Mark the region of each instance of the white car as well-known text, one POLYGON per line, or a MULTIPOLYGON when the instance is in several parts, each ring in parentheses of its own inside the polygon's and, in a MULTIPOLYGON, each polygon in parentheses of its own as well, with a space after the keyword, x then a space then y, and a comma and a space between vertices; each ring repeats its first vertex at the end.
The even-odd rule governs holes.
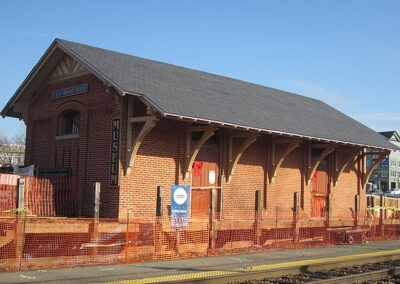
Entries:
POLYGON ((394 197, 400 197, 400 189, 394 189, 392 190, 388 192, 387 191, 387 196, 394 197))

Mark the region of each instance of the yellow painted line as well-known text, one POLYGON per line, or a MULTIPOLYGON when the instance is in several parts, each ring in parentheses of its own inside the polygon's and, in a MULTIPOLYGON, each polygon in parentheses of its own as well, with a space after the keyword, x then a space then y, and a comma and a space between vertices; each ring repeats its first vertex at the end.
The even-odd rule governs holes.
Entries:
POLYGON ((398 250, 382 251, 369 253, 349 255, 335 257, 327 258, 314 259, 299 261, 284 263, 280 263, 265 265, 260 265, 251 267, 249 271, 261 271, 265 270, 266 271, 274 269, 278 269, 292 267, 307 265, 316 264, 327 263, 337 261, 347 261, 356 260, 361 258, 365 258, 376 257, 394 254, 400 254, 400 249, 396 249, 398 250))
POLYGON ((337 261, 349 261, 364 258, 376 257, 389 255, 396 254, 400 254, 400 248, 395 250, 374 252, 370 253, 358 254, 334 257, 326 258, 314 259, 272 264, 260 265, 250 267, 241 269, 223 270, 208 271, 192 273, 171 275, 148 278, 132 280, 126 280, 111 282, 107 282, 114 284, 134 284, 157 283, 167 282, 188 280, 202 278, 207 278, 211 277, 233 275, 242 273, 247 272, 253 272, 266 271, 300 266, 316 264, 320 264, 332 262, 337 261))

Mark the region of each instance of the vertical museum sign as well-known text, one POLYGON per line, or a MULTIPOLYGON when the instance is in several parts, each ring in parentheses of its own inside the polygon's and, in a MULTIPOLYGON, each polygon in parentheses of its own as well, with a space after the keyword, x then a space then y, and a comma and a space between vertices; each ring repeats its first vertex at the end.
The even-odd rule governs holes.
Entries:
POLYGON ((111 149, 110 170, 110 185, 113 186, 118 186, 119 184, 119 165, 120 143, 120 136, 121 122, 119 118, 112 120, 112 130, 111 149))

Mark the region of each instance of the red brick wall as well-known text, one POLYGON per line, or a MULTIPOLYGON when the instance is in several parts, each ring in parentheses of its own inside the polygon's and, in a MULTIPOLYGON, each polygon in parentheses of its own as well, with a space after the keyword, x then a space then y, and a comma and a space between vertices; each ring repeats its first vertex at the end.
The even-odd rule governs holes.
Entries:
MULTIPOLYGON (((266 154, 265 139, 261 138, 256 142, 249 146, 242 156, 237 165, 234 174, 228 184, 227 180, 226 171, 224 171, 223 182, 222 186, 223 196, 222 217, 227 218, 234 217, 253 218, 256 204, 256 191, 259 190, 264 193, 264 170, 266 163, 267 156, 266 154)), ((227 153, 228 149, 228 145, 226 145, 225 150, 224 161, 225 169, 228 169, 228 158, 227 153)), ((233 153, 240 146, 241 145, 234 145, 233 153)))
MULTIPOLYGON (((167 213, 170 202, 170 191, 173 184, 189 185, 189 179, 185 182, 183 179, 183 172, 185 149, 185 122, 161 119, 149 133, 144 140, 133 163, 130 176, 124 177, 121 172, 120 217, 125 218, 128 212, 132 216, 155 216, 156 208, 156 202, 157 186, 164 186, 163 194, 164 198, 163 210, 167 213)), ((125 153, 121 153, 121 157, 125 157, 125 153)))
MULTIPOLYGON (((332 210, 333 212, 332 217, 339 220, 353 218, 355 213, 354 211, 355 207, 355 197, 358 193, 359 186, 358 183, 358 167, 357 162, 350 162, 341 175, 339 180, 336 186, 332 191, 332 210)), ((365 216, 366 200, 366 194, 364 190, 360 190, 360 202, 361 206, 359 214, 360 218, 361 217, 365 216)), ((339 156, 339 160, 343 161, 347 159, 343 153, 339 156)))
MULTIPOLYGON (((81 205, 80 216, 92 216, 93 212, 92 198, 94 181, 101 182, 101 217, 126 217, 128 212, 131 216, 154 216, 156 209, 156 194, 157 186, 164 186, 164 212, 168 212, 171 185, 178 184, 191 185, 191 175, 184 179, 186 136, 186 122, 160 118, 156 125, 144 140, 135 159, 129 176, 124 176, 127 126, 127 97, 122 98, 112 90, 107 92, 102 82, 90 74, 81 77, 47 85, 32 99, 29 115, 27 135, 27 163, 33 163, 43 168, 62 167, 70 167, 72 175, 78 179, 79 195, 75 198, 81 205), (109 187, 111 128, 111 120, 118 117, 122 119, 120 158, 120 186, 109 187), (80 112, 80 125, 79 138, 63 140, 56 140, 58 115, 69 108, 80 112), (53 101, 51 97, 51 91, 76 85, 89 82, 89 92, 53 101)), ((266 135, 262 136, 246 150, 239 161, 231 181, 227 183, 228 155, 228 131, 222 131, 221 147, 222 155, 222 218, 234 217, 252 218, 255 207, 255 194, 258 189, 262 192, 262 199, 266 198, 266 209, 263 213, 263 217, 271 220, 275 218, 291 219, 294 192, 304 192, 304 207, 300 215, 307 219, 311 214, 310 186, 302 188, 305 147, 302 145, 289 154, 278 171, 273 183, 269 184, 265 179, 268 159, 266 135)), ((357 171, 350 167, 343 174, 339 182, 332 192, 333 218, 351 218, 354 207, 354 196, 357 192, 357 171)), ((135 116, 146 115, 146 106, 136 99, 135 116)), ((135 126, 134 135, 138 134, 140 127, 135 126)), ((365 195, 361 194, 361 204, 365 203, 365 195)), ((235 150, 240 145, 236 141, 235 150)), ((277 152, 282 151, 278 146, 277 152)))
POLYGON ((118 216, 118 200, 119 189, 108 187, 111 132, 111 118, 122 116, 115 99, 117 95, 111 90, 108 94, 102 82, 92 75, 85 75, 80 77, 59 82, 48 84, 32 98, 29 113, 27 132, 27 145, 26 164, 36 164, 39 168, 60 168, 65 167, 70 168, 72 176, 77 179, 78 195, 74 199, 82 205, 80 215, 93 216, 92 193, 94 182, 98 181, 102 183, 101 194, 102 198, 101 211, 102 216, 118 216), (59 114, 69 109, 80 111, 80 129, 78 138, 62 140, 56 140, 59 114), (81 84, 89 83, 89 92, 56 100, 52 100, 51 95, 52 91, 81 84))
MULTIPOLYGON (((292 210, 294 202, 294 193, 296 192, 301 193, 302 179, 303 155, 302 148, 299 147, 291 152, 286 158, 277 172, 272 184, 270 184, 267 190, 267 215, 268 219, 282 218, 287 220, 293 217, 292 210)), ((305 214, 309 216, 310 212, 309 200, 309 187, 305 191, 306 198, 305 198, 304 210, 305 214)))

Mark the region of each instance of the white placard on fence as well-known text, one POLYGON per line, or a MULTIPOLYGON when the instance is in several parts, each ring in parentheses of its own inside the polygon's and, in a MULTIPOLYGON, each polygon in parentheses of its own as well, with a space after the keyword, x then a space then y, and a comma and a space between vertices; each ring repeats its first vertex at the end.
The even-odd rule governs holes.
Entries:
POLYGON ((3 185, 10 185, 17 186, 19 176, 18 175, 4 174, 0 174, 0 184, 3 185))

